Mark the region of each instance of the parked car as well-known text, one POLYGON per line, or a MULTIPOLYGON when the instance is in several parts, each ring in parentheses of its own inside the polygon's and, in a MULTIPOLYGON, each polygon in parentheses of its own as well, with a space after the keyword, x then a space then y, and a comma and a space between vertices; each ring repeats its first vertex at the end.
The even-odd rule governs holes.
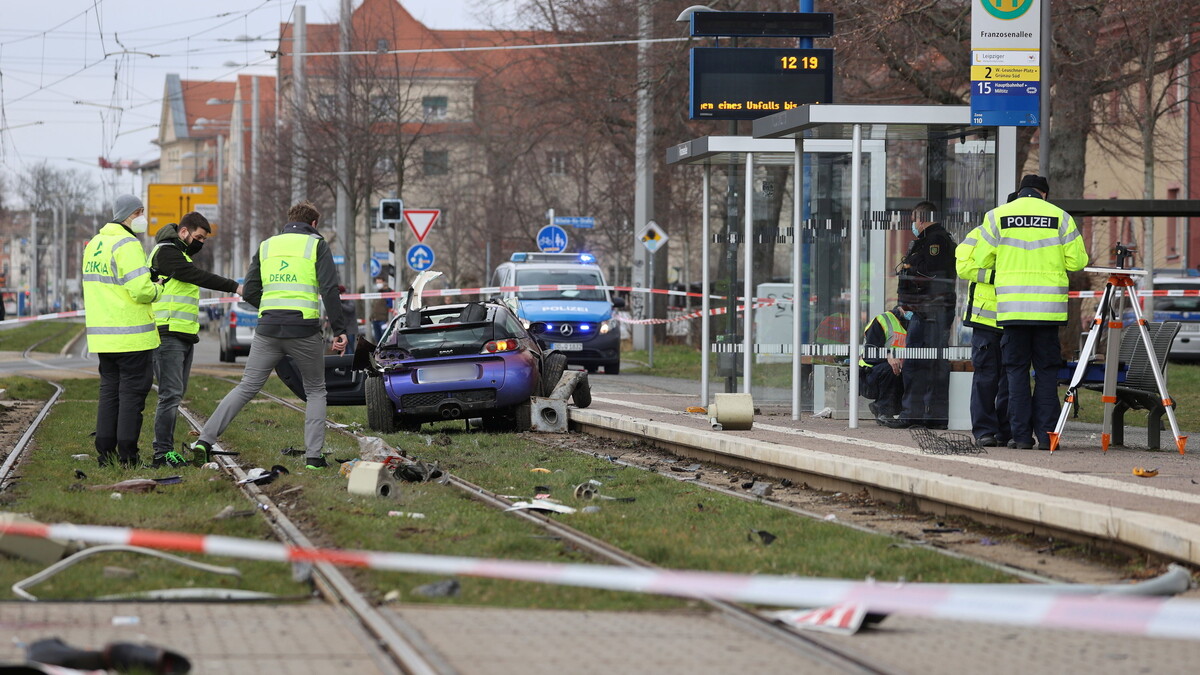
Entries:
POLYGON ((245 356, 249 354, 251 344, 258 321, 258 310, 248 303, 239 301, 230 306, 228 313, 228 320, 219 325, 220 362, 234 363, 238 356, 245 356))
MULTIPOLYGON (((1168 357, 1174 360, 1200 360, 1200 295, 1181 295, 1179 296, 1155 296, 1154 301, 1154 317, 1146 317, 1148 321, 1159 322, 1167 321, 1180 322, 1182 325, 1172 344, 1168 357)), ((1188 291, 1200 293, 1200 277, 1154 276, 1154 291, 1188 291)), ((1127 310, 1124 317, 1127 326, 1132 325, 1133 319, 1132 312, 1127 310)))

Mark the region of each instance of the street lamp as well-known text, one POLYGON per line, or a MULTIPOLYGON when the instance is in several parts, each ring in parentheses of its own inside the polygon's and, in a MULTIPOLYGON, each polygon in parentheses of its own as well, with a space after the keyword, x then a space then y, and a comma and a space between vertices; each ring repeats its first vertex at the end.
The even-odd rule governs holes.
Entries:
POLYGON ((702 5, 692 5, 683 10, 676 19, 677 22, 685 23, 690 21, 693 14, 697 12, 710 12, 721 11, 702 5))

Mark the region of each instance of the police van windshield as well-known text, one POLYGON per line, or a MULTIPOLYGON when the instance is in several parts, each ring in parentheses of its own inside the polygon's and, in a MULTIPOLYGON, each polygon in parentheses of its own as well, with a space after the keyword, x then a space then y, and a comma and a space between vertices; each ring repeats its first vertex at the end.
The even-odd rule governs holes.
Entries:
MULTIPOLYGON (((1157 297, 1154 301, 1155 311, 1191 312, 1200 311, 1200 296, 1193 295, 1178 297, 1157 297)), ((1192 291, 1200 291, 1200 283, 1166 283, 1156 282, 1155 291, 1183 290, 1192 291)))
MULTIPOLYGON (((593 270, 553 269, 528 269, 517 271, 515 282, 517 286, 530 285, 584 285, 599 286, 604 284, 599 273, 593 270)), ((517 297, 523 300, 547 300, 568 299, 584 301, 608 301, 605 292, 599 289, 527 291, 518 293, 517 297)))

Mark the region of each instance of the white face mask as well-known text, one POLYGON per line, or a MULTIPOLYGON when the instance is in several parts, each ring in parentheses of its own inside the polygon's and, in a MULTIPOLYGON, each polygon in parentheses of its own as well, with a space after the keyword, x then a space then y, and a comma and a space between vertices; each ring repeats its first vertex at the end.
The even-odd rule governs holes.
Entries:
POLYGON ((148 219, 143 215, 134 218, 130 225, 130 229, 137 234, 145 233, 148 228, 148 219))
POLYGON ((384 286, 385 285, 381 282, 377 282, 374 286, 378 289, 382 289, 384 286))

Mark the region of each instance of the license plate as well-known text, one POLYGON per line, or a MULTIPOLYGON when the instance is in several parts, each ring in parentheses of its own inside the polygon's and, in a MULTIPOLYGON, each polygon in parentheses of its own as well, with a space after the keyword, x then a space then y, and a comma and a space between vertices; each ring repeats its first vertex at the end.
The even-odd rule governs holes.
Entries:
POLYGON ((471 380, 477 379, 478 369, 476 364, 453 364, 455 365, 433 366, 417 369, 417 383, 438 383, 471 380))
POLYGON ((1180 331, 1182 333, 1200 333, 1200 323, 1182 323, 1180 331))
POLYGON ((550 348, 555 350, 564 351, 582 351, 582 343, 568 343, 551 343, 550 348))

